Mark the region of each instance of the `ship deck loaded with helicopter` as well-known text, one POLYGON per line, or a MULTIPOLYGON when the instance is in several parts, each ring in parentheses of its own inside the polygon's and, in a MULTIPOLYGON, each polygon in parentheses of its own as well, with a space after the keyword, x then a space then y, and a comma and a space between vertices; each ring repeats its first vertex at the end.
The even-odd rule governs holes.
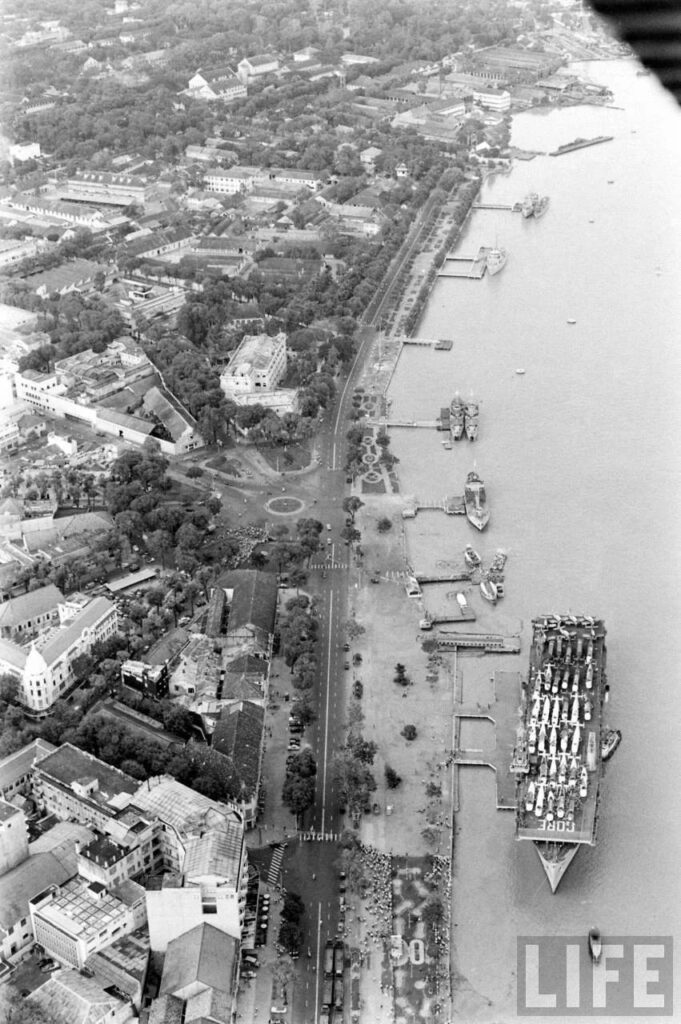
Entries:
POLYGON ((595 845, 602 769, 602 726, 603 704, 607 699, 605 629, 602 620, 580 615, 541 616, 534 620, 528 679, 521 692, 521 718, 511 769, 516 777, 516 839, 533 841, 554 893, 581 845, 595 845))

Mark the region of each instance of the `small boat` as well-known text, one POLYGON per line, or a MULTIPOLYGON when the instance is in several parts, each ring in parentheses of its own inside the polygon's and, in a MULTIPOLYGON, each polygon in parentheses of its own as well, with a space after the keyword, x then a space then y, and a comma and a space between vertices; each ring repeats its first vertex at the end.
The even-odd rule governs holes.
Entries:
POLYGON ((450 441, 442 441, 442 447, 446 450, 450 450, 452 449, 452 445, 450 441))
POLYGON ((575 318, 570 318, 566 320, 568 324, 573 325, 577 322, 575 318))
POLYGON ((516 368, 515 373, 519 375, 524 375, 526 371, 525 370, 524 368, 516 368))
POLYGON ((478 552, 469 545, 468 545, 464 552, 464 558, 467 565, 471 568, 475 568, 481 566, 481 558, 478 552))
POLYGON ((531 781, 528 787, 526 798, 525 808, 527 812, 531 812, 534 806, 535 798, 535 785, 534 781, 531 781))
POLYGON ((461 438, 464 428, 465 404, 461 398, 457 391, 450 405, 450 428, 452 440, 457 440, 461 438))
POLYGON ((480 583, 480 591, 483 597, 492 604, 496 604, 498 593, 496 584, 492 580, 484 579, 480 583))
POLYGON ((588 943, 590 956, 594 963, 598 963, 600 960, 602 952, 602 944, 600 932, 597 928, 591 928, 588 934, 588 943))
POLYGON ((620 743, 622 738, 622 734, 620 730, 609 729, 605 733, 601 741, 601 757, 603 761, 607 761, 613 755, 620 743))

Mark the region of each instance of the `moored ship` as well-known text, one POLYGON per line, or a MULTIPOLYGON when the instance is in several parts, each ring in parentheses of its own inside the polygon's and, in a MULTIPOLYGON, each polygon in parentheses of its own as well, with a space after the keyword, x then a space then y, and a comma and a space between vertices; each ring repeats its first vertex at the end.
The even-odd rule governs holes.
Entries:
POLYGON ((544 196, 540 197, 537 197, 535 203, 534 202, 533 214, 535 218, 541 218, 545 213, 550 201, 548 196, 544 196))
POLYGON ((484 483, 475 471, 471 471, 467 477, 464 493, 464 502, 467 519, 477 529, 482 531, 489 521, 490 513, 487 507, 486 493, 484 483))
POLYGON ((457 391, 450 405, 450 428, 452 439, 456 440, 460 439, 463 433, 465 421, 465 404, 457 391))
POLYGON ((470 441, 474 441, 477 437, 478 431, 479 404, 471 399, 465 404, 464 411, 464 429, 467 437, 470 441))
POLYGON ((496 247, 489 250, 486 259, 486 267, 489 274, 494 275, 500 272, 506 264, 508 257, 507 251, 504 248, 496 247))
POLYGON ((528 218, 534 215, 535 210, 535 206, 539 198, 537 193, 531 192, 524 197, 521 208, 521 212, 524 218, 528 218))
POLYGON ((522 719, 511 769, 516 774, 516 839, 533 841, 553 893, 582 845, 595 845, 602 769, 601 718, 606 685, 605 666, 606 659, 605 628, 602 621, 588 616, 560 615, 534 619, 528 681, 523 687, 521 709, 522 719))

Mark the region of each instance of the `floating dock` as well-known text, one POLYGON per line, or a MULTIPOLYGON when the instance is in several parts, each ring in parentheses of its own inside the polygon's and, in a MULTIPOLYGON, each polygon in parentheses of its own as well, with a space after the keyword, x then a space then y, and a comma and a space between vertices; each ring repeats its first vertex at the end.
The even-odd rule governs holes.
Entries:
POLYGON ((449 277, 475 279, 481 279, 485 274, 487 267, 487 256, 490 251, 490 247, 482 246, 476 256, 447 256, 443 268, 438 272, 438 277, 449 277))

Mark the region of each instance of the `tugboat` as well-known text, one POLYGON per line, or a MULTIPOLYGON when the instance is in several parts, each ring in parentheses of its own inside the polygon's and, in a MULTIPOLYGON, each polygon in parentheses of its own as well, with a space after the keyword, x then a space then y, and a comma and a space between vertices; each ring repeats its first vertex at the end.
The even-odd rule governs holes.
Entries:
POLYGON ((609 729, 605 733, 601 741, 601 760, 606 761, 613 756, 622 739, 622 734, 620 730, 609 729))
POLYGON ((478 425, 479 405, 472 398, 465 404, 464 411, 464 427, 468 440, 473 441, 476 439, 478 431, 478 425))
POLYGON ((486 268, 490 275, 494 275, 501 271, 506 264, 508 257, 507 251, 503 248, 495 248, 489 250, 486 260, 486 268))
POLYGON ((464 502, 466 515, 470 523, 477 529, 481 531, 485 528, 489 521, 490 515, 487 505, 485 488, 484 483, 475 471, 471 471, 467 477, 464 494, 464 502))
POLYGON ((464 552, 464 558, 467 565, 471 568, 478 568, 481 564, 481 558, 478 552, 469 545, 468 545, 464 552))
POLYGON ((450 426, 451 436, 454 441, 460 439, 463 433, 465 420, 465 404, 457 391, 450 405, 450 426))
POLYGON ((594 963, 598 963, 600 960, 602 952, 602 942, 600 932, 597 928, 591 928, 588 934, 588 939, 589 951, 591 958, 594 963))

